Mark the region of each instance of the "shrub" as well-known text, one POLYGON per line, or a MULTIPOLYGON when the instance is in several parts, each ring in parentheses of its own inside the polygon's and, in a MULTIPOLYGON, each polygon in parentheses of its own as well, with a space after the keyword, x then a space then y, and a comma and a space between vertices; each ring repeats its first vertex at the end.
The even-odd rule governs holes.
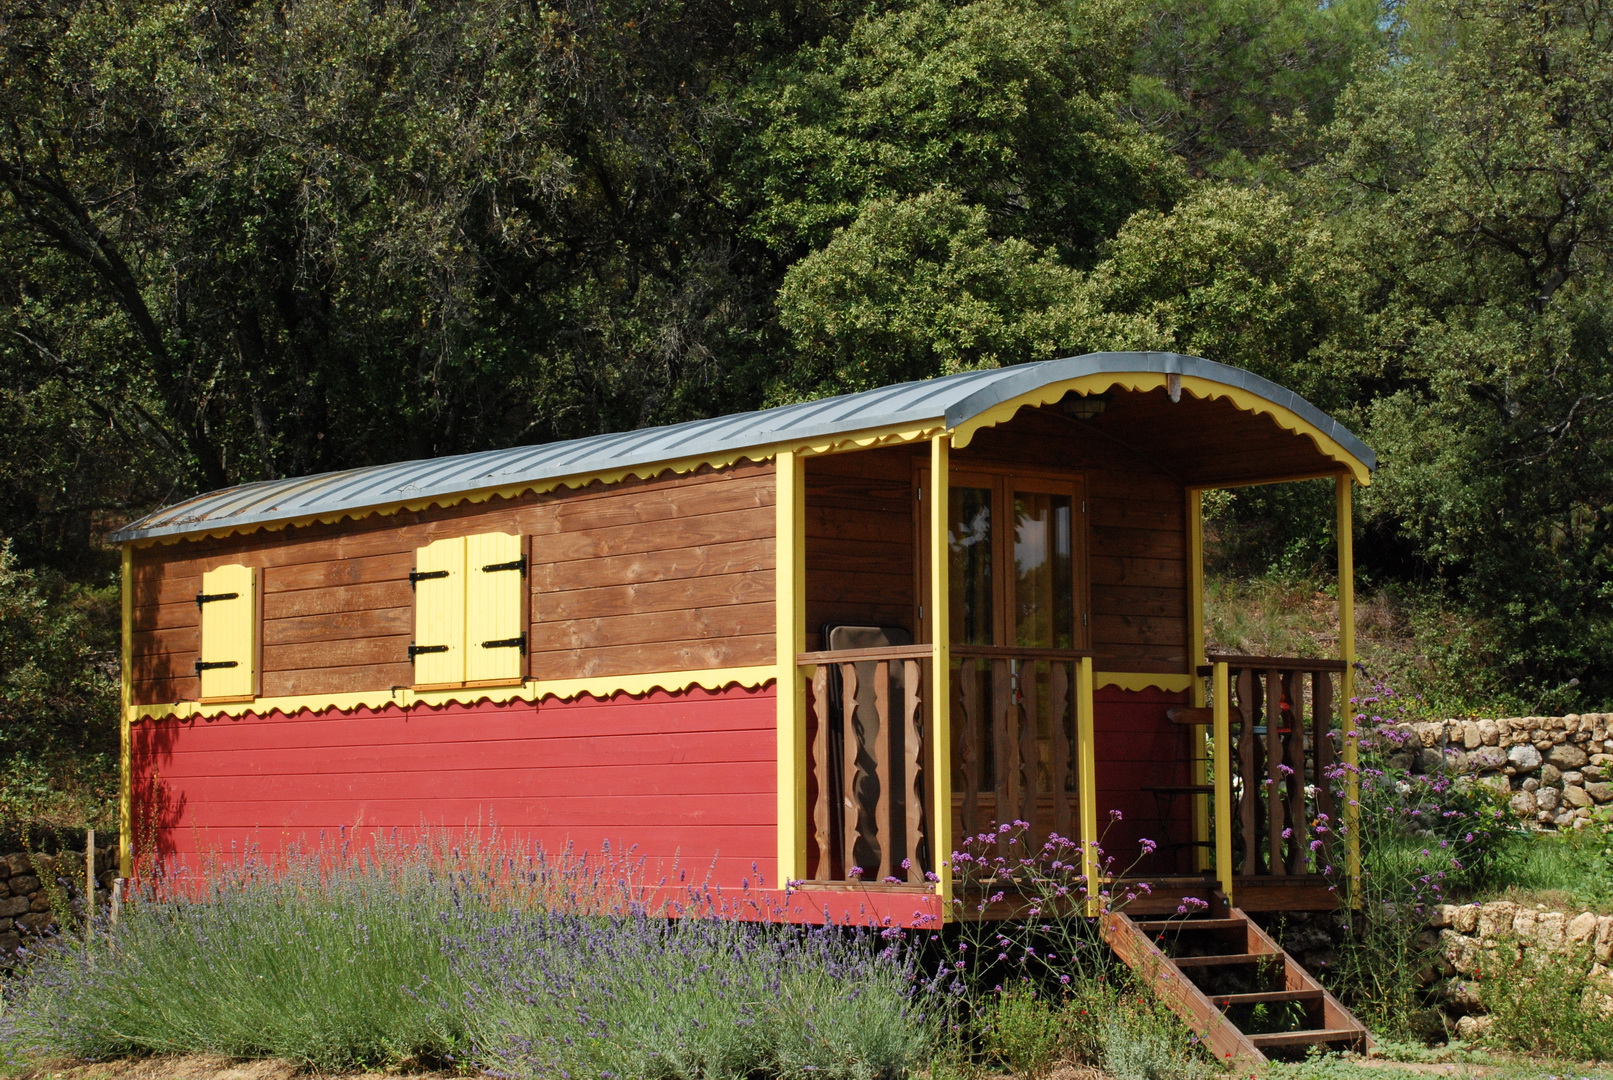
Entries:
POLYGON ((1581 949, 1562 954, 1543 955, 1527 949, 1520 960, 1488 975, 1482 967, 1472 978, 1481 1002, 1493 1020, 1487 1037, 1511 1049, 1551 1054, 1579 1060, 1613 1060, 1613 977, 1604 969, 1598 975, 1589 949, 1581 949))
POLYGON ((745 895, 728 904, 699 888, 649 910, 637 862, 629 857, 552 856, 469 840, 463 844, 379 842, 356 851, 343 844, 269 861, 250 858, 210 867, 205 877, 171 876, 132 901, 115 931, 46 944, 9 992, 0 1034, 11 1055, 98 1058, 156 1052, 211 1052, 240 1058, 281 1057, 318 1069, 456 1063, 516 1076, 550 1075, 555 1067, 599 1076, 703 1078, 760 1075, 878 1080, 907 1072, 935 1043, 931 982, 919 978, 909 943, 900 932, 777 925, 762 897, 745 895))

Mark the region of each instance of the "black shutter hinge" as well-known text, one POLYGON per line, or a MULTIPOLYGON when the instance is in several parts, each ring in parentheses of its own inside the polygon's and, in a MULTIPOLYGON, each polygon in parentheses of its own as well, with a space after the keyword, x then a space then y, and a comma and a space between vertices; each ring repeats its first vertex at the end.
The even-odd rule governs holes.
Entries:
POLYGON ((527 557, 523 555, 517 559, 509 562, 484 565, 481 569, 485 572, 495 572, 517 570, 524 576, 527 571, 527 557))
POLYGON ((419 645, 411 644, 408 648, 408 657, 412 662, 417 655, 433 653, 443 653, 449 651, 449 646, 445 645, 419 645))
POLYGON ((513 638, 492 640, 482 642, 482 648, 516 648, 525 649, 527 635, 523 634, 513 638))
POLYGON ((438 570, 436 571, 412 571, 409 575, 409 581, 411 588, 414 588, 419 581, 432 579, 445 578, 451 575, 448 570, 438 570))
POLYGON ((199 593, 195 596, 196 603, 199 608, 206 603, 229 600, 239 598, 240 594, 236 592, 212 594, 199 593))
POLYGON ((196 661, 195 668, 197 675, 206 670, 234 668, 239 666, 239 662, 235 661, 212 662, 196 661))

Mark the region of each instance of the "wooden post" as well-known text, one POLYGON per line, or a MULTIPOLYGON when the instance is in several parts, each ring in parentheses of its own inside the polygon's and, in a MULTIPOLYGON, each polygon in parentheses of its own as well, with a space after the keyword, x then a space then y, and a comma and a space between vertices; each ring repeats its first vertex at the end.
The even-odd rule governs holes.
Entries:
POLYGON ((953 919, 954 876, 951 863, 954 842, 952 813, 950 597, 949 576, 949 473, 951 436, 940 433, 930 440, 929 500, 929 594, 931 641, 931 714, 929 760, 931 799, 931 861, 939 878, 938 889, 945 920, 953 919))
POLYGON ((805 649, 804 462, 794 451, 784 450, 776 453, 775 554, 776 665, 777 839, 777 884, 782 888, 806 873, 807 772, 805 677, 795 658, 805 649))
POLYGON ((132 545, 124 544, 121 556, 121 610, 119 808, 119 877, 126 878, 132 876, 133 849, 132 766, 132 738, 131 725, 133 705, 132 679, 133 635, 133 577, 132 572, 133 550, 132 545))
MULTIPOLYGON (((1217 661, 1213 667, 1214 800, 1215 804, 1215 868, 1221 889, 1229 905, 1235 905, 1233 882, 1230 727, 1230 691, 1228 666, 1225 661, 1217 661)), ((1246 838, 1246 844, 1253 841, 1246 838)))
MULTIPOLYGON (((1188 543, 1187 558, 1188 580, 1188 669, 1192 690, 1191 706, 1202 709, 1206 704, 1203 680, 1197 676, 1197 669, 1204 662, 1205 646, 1203 533, 1202 524, 1202 491, 1193 487, 1187 494, 1188 543)), ((1208 848, 1212 807, 1208 799, 1195 795, 1192 799, 1192 821, 1196 870, 1203 871, 1211 867, 1211 854, 1208 848)), ((1191 730, 1192 762, 1191 784, 1202 787, 1210 784, 1206 725, 1195 725, 1191 730)))
POLYGON ((96 846, 96 834, 92 827, 86 830, 84 914, 85 921, 84 930, 86 948, 91 944, 95 912, 95 898, 96 876, 95 864, 96 846))
POLYGON ((1343 755, 1345 766, 1344 824, 1347 830, 1346 859, 1352 904, 1359 904, 1361 865, 1359 826, 1360 815, 1359 734, 1356 722, 1355 685, 1356 642, 1355 638, 1352 479, 1348 474, 1340 474, 1336 480, 1338 585, 1341 657, 1346 666, 1341 676, 1341 707, 1343 711, 1343 755))
POLYGON ((1097 845, 1099 840, 1096 789, 1094 708, 1094 683, 1092 657, 1081 657, 1076 667, 1077 786, 1078 790, 1080 839, 1083 847, 1083 869, 1088 891, 1088 915, 1098 915, 1097 897, 1101 887, 1097 845))

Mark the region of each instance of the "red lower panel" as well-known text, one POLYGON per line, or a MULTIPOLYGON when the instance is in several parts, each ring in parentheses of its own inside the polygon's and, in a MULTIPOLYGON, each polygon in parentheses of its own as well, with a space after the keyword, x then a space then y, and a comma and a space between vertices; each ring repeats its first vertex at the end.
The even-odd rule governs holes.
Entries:
POLYGON ((1117 871, 1125 871, 1140 855, 1140 842, 1146 838, 1166 847, 1156 856, 1141 859, 1136 873, 1170 873, 1191 870, 1191 851, 1170 846, 1191 840, 1191 801, 1188 796, 1151 793, 1148 788, 1186 785, 1191 782, 1191 728, 1166 720, 1167 709, 1189 703, 1188 693, 1157 690, 1127 691, 1111 687, 1096 691, 1094 703, 1095 755, 1100 833, 1104 833, 1104 846, 1117 871), (1120 820, 1112 820, 1111 811, 1120 811, 1120 820))
POLYGON ((136 845, 141 858, 157 854, 191 866, 251 848, 267 853, 334 844, 341 835, 496 829, 506 841, 575 851, 631 850, 645 859, 648 877, 775 886, 776 836, 775 696, 769 688, 689 691, 561 702, 457 705, 193 720, 146 721, 133 730, 136 845))

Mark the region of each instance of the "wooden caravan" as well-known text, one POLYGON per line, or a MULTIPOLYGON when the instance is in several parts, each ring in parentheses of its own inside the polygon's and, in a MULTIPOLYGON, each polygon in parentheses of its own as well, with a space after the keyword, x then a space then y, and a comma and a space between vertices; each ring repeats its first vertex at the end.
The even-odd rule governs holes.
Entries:
POLYGON ((1352 749, 1338 712, 1351 695, 1350 493, 1374 466, 1372 451, 1297 395, 1242 370, 1172 353, 1105 353, 958 375, 744 415, 566 442, 249 485, 196 497, 148 516, 118 534, 124 548, 124 841, 178 860, 354 828, 488 825, 553 846, 629 845, 665 866, 772 889, 800 881, 803 917, 865 915, 905 922, 954 917, 951 853, 962 837, 1017 819, 1035 834, 1093 840, 1117 810, 1105 842, 1122 854, 1148 836, 1159 848, 1136 868, 1172 898, 1213 889, 1242 908, 1327 906, 1322 868, 1350 863, 1324 824, 1339 813, 1333 764, 1352 749), (1342 649, 1327 660, 1203 656, 1199 500, 1203 489, 1321 477, 1337 480, 1342 649))

